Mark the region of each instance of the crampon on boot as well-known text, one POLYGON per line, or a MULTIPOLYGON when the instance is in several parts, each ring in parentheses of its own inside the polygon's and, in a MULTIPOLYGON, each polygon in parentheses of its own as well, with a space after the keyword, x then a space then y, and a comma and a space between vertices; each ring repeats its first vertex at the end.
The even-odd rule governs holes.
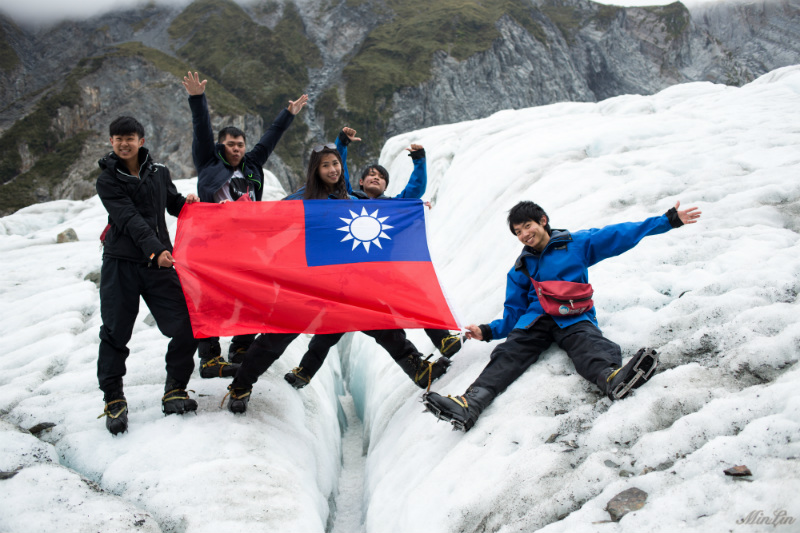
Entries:
POLYGON ((472 428, 481 413, 492 400, 493 396, 486 388, 472 387, 462 396, 442 396, 434 392, 423 393, 422 400, 425 408, 441 420, 449 421, 455 430, 467 431, 472 428))
POLYGON ((200 375, 203 378, 228 377, 234 377, 241 365, 225 362, 220 355, 209 359, 205 359, 201 358, 200 375))
POLYGON ((162 399, 162 410, 165 415, 176 414, 183 414, 187 412, 192 412, 197 410, 198 405, 196 401, 190 398, 185 388, 186 384, 182 384, 171 378, 168 378, 165 387, 165 393, 162 399))
POLYGON ((105 400, 106 402, 104 411, 98 418, 106 417, 106 427, 113 436, 127 431, 128 422, 127 413, 127 403, 123 394, 120 391, 119 393, 106 395, 105 400))
POLYGON ((446 357, 442 356, 434 362, 429 361, 433 354, 423 358, 420 354, 415 354, 396 361, 401 368, 414 382, 418 387, 429 390, 432 382, 444 375, 452 362, 446 357))
POLYGON ((250 399, 252 388, 235 388, 232 384, 228 386, 228 392, 222 401, 220 407, 224 404, 226 398, 228 398, 228 402, 227 407, 230 412, 235 413, 245 413, 250 399))
POLYGON ((457 334, 449 335, 443 338, 437 347, 441 354, 449 358, 456 354, 461 349, 466 338, 462 339, 461 335, 457 334))
POLYGON ((284 379, 291 385, 296 389, 300 389, 306 386, 310 381, 312 377, 308 375, 304 372, 302 367, 296 367, 289 373, 285 374, 284 379))
POLYGON ((611 400, 620 400, 629 394, 632 390, 637 388, 644 384, 654 372, 658 366, 659 359, 657 353, 654 349, 641 348, 624 366, 613 371, 606 379, 606 393, 611 400))

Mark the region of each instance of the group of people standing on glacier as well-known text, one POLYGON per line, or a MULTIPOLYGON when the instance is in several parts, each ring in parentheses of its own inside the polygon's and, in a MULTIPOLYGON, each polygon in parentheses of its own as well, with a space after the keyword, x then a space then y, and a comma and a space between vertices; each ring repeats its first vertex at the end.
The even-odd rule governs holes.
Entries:
MULTIPOLYGON (((192 155, 198 178, 198 194, 179 195, 165 166, 153 162, 145 146, 144 128, 134 117, 120 116, 108 127, 112 151, 99 161, 98 194, 109 216, 104 238, 100 291, 102 321, 98 362, 98 381, 104 394, 106 427, 114 435, 128 430, 128 407, 122 386, 130 339, 141 296, 150 310, 160 331, 170 339, 166 355, 166 383, 161 407, 165 415, 197 411, 198 404, 185 390, 194 368, 194 352, 199 352, 201 378, 233 378, 228 388, 227 407, 233 413, 246 413, 253 385, 300 333, 260 333, 233 337, 225 361, 218 338, 194 339, 185 300, 173 265, 172 248, 164 212, 177 217, 185 203, 201 202, 261 201, 264 183, 264 164, 295 117, 308 102, 307 94, 289 102, 249 152, 245 132, 233 126, 225 127, 214 137, 205 92, 206 81, 190 71, 183 79, 192 115, 193 136, 192 155)), ((503 317, 488 324, 466 326, 465 336, 445 330, 424 330, 442 355, 434 362, 423 356, 400 329, 363 331, 387 351, 403 372, 417 385, 426 390, 422 400, 429 412, 467 432, 487 405, 525 371, 553 341, 567 352, 579 374, 595 384, 612 400, 620 400, 647 381, 659 364, 656 350, 641 349, 623 366, 620 347, 603 336, 597 324, 587 267, 633 248, 642 238, 696 222, 701 213, 695 208, 680 210, 680 201, 663 215, 636 222, 573 232, 551 228, 548 214, 534 202, 521 201, 509 211, 508 227, 524 246, 508 275, 503 317), (508 338, 495 347, 484 370, 462 396, 443 396, 429 390, 431 383, 446 372, 453 356, 467 339, 489 341, 508 338)), ((304 185, 284 199, 289 200, 347 199, 392 200, 384 194, 389 182, 388 170, 377 164, 366 166, 359 180, 359 191, 352 188, 346 163, 348 144, 360 140, 352 128, 344 127, 334 142, 312 146, 304 185)), ((313 335, 299 365, 284 376, 287 383, 299 390, 309 383, 343 333, 313 335)), ((422 198, 428 185, 424 147, 414 143, 408 149, 414 167, 406 187, 395 198, 422 198)))

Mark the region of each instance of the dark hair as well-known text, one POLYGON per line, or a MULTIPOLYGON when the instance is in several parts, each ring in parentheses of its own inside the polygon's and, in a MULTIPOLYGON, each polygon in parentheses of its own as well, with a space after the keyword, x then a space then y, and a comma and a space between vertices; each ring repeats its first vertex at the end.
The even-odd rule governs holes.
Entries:
POLYGON ((304 199, 327 199, 332 193, 336 198, 345 199, 349 198, 344 180, 344 176, 343 167, 338 181, 332 188, 321 180, 318 172, 323 156, 330 154, 335 155, 341 167, 342 162, 339 152, 326 146, 322 150, 316 151, 312 151, 308 166, 304 195, 304 199))
POLYGON ((112 121, 109 127, 109 132, 111 137, 131 134, 136 133, 140 138, 144 138, 144 129, 141 123, 138 122, 135 118, 128 116, 121 116, 112 121))
POLYGON ((533 221, 540 225, 542 217, 547 217, 547 223, 543 226, 548 235, 552 233, 549 224, 550 220, 549 217, 541 207, 533 202, 529 201, 522 201, 515 205, 509 212, 507 219, 510 231, 515 235, 514 225, 522 224, 528 221, 533 221))
POLYGON ((227 136, 236 137, 242 137, 246 143, 246 136, 244 132, 238 128, 233 126, 229 126, 220 130, 218 134, 218 143, 222 143, 227 136))
POLYGON ((360 180, 364 180, 366 178, 370 171, 374 169, 376 171, 382 176, 386 183, 387 188, 388 187, 389 181, 389 174, 387 170, 382 166, 378 164, 373 164, 366 167, 363 171, 360 180))

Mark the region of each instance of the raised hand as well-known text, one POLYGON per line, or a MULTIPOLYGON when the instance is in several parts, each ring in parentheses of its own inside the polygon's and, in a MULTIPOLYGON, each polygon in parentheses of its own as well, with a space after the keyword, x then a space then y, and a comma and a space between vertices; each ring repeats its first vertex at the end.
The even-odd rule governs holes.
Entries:
POLYGON ((204 93, 205 87, 207 83, 207 80, 200 81, 198 73, 196 71, 193 75, 191 71, 189 71, 187 76, 184 76, 184 81, 182 82, 187 91, 190 96, 200 95, 204 93))
POLYGON ((355 137, 356 133, 356 130, 352 128, 348 127, 344 126, 346 127, 343 127, 342 132, 349 138, 351 142, 354 141, 361 141, 361 137, 355 137))
POLYGON ((412 152, 423 149, 425 148, 421 145, 412 143, 409 148, 406 148, 407 151, 412 152))
POLYGON ((292 115, 297 115, 303 107, 307 104, 308 100, 308 94, 304 94, 295 101, 290 100, 287 109, 292 115))

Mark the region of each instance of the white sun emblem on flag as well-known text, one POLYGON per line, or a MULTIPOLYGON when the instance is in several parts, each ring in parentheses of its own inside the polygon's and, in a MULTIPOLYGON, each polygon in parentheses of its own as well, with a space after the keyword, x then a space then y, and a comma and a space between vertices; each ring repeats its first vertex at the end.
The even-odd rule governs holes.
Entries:
POLYGON ((378 210, 375 210, 372 214, 368 214, 364 206, 360 215, 350 210, 351 219, 339 218, 348 225, 337 230, 349 233, 339 242, 354 240, 351 252, 356 249, 360 243, 368 253, 371 245, 373 244, 382 249, 380 238, 392 239, 384 233, 384 229, 392 229, 393 227, 384 223, 389 217, 378 218, 378 210))

